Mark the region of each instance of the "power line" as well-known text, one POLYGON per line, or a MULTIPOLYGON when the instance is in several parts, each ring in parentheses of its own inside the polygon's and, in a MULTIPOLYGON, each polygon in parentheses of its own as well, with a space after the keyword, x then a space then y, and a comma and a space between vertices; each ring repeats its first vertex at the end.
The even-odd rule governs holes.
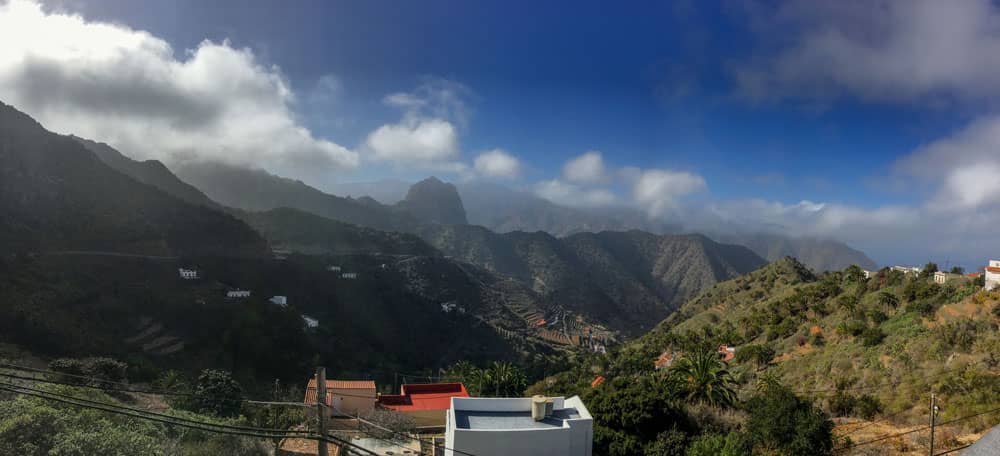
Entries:
POLYGON ((841 435, 841 437, 847 436, 858 432, 863 429, 870 427, 879 422, 886 421, 894 417, 909 411, 912 409, 904 409, 897 412, 887 415, 875 420, 873 420, 862 426, 861 426, 841 435))
POLYGON ((51 384, 58 385, 75 387, 92 389, 104 391, 147 394, 170 396, 182 396, 186 397, 193 396, 193 393, 169 392, 162 392, 143 390, 107 387, 89 384, 81 384, 34 377, 28 377, 14 374, 0 373, 0 377, 51 384))
MULTIPOLYGON (((923 426, 923 427, 900 433, 887 435, 870 440, 846 446, 835 451, 842 451, 848 449, 866 445, 877 442, 930 429, 930 426, 923 426)), ((937 423, 936 426, 942 426, 972 418, 1000 411, 1000 407, 982 412, 961 417, 940 423, 937 423)))
MULTIPOLYGON (((0 363, 0 368, 45 374, 49 375, 71 377, 91 381, 97 385, 79 384, 69 382, 46 379, 44 381, 50 383, 57 384, 62 384, 68 386, 77 386, 100 389, 108 391, 130 392, 134 393, 155 394, 170 396, 192 396, 194 393, 188 393, 156 389, 142 390, 129 388, 131 385, 127 383, 108 380, 90 376, 81 375, 15 365, 0 363), (101 386, 101 384, 116 385, 120 385, 125 388, 113 388, 109 386, 101 386)), ((4 374, 0 373, 3 376, 9 376, 13 374, 4 374)), ((34 379, 39 381, 43 381, 42 379, 34 379)))
POLYGON ((148 415, 152 412, 137 413, 119 406, 101 405, 89 405, 81 402, 86 400, 76 398, 72 400, 52 396, 47 393, 38 393, 27 390, 23 387, 9 384, 0 384, 0 390, 4 390, 18 394, 25 395, 67 404, 79 407, 99 410, 107 412, 160 423, 214 433, 273 439, 292 437, 313 440, 323 440, 356 449, 373 456, 379 456, 374 452, 345 440, 328 435, 324 436, 312 434, 308 435, 290 435, 290 432, 300 432, 302 431, 272 430, 277 432, 268 433, 236 430, 213 429, 205 426, 222 426, 204 422, 200 425, 196 425, 148 415))
MULTIPOLYGON (((362 422, 391 433, 397 435, 408 437, 410 437, 409 435, 380 425, 378 424, 362 418, 359 415, 353 416, 345 414, 341 416, 357 419, 360 422, 362 422)), ((425 440, 418 437, 411 437, 419 441, 428 443, 434 447, 452 451, 459 454, 469 456, 476 456, 474 454, 440 445, 432 441, 428 442, 425 440)), ((373 435, 372 436, 380 440, 385 440, 373 435)))

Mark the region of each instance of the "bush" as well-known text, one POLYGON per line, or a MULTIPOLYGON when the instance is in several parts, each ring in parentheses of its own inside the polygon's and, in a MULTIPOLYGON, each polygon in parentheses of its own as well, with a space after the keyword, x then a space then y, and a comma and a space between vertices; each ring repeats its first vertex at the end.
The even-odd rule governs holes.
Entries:
POLYGON ((868 328, 863 331, 860 335, 860 339, 863 346, 868 347, 872 347, 878 345, 883 341, 886 336, 879 328, 868 328))
POLYGON ((687 451, 685 456, 743 456, 750 453, 750 449, 746 438, 740 434, 732 432, 728 434, 710 434, 701 436, 693 441, 687 451))
POLYGON ((193 398, 199 412, 212 414, 216 416, 225 417, 237 416, 241 410, 242 396, 242 387, 234 380, 229 372, 220 370, 204 370, 198 378, 195 389, 193 398))
POLYGON ((849 394, 839 390, 835 395, 830 398, 828 402, 828 408, 831 414, 835 416, 853 416, 857 403, 857 399, 849 394))
POLYGON ((878 325, 888 320, 888 317, 885 312, 876 309, 876 310, 869 311, 867 315, 869 319, 873 324, 878 325))
POLYGON ((793 455, 830 455, 833 443, 833 423, 825 413, 815 407, 808 400, 798 397, 789 388, 775 384, 768 384, 764 390, 753 397, 747 402, 745 407, 749 414, 745 427, 749 442, 763 454, 772 454, 775 449, 778 453, 793 455))
POLYGON ((864 321, 856 320, 851 320, 842 322, 838 325, 837 330, 839 333, 848 335, 853 336, 858 336, 864 332, 868 328, 866 323, 864 321))
POLYGON ((876 415, 880 414, 883 410, 882 404, 876 397, 869 394, 864 394, 857 398, 855 407, 858 415, 867 420, 872 420, 876 415))

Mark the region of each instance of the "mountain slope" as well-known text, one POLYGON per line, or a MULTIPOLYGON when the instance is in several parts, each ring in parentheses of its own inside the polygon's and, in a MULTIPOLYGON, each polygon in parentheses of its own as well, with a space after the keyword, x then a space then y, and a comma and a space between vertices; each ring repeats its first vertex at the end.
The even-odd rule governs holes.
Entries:
POLYGON ((520 232, 497 234, 476 225, 426 226, 420 235, 444 253, 508 276, 529 286, 553 304, 606 322, 613 328, 633 335, 648 328, 686 300, 712 284, 751 270, 765 262, 746 248, 718 244, 703 236, 693 235, 658 236, 638 231, 622 232, 582 233, 560 239, 543 232, 528 233, 520 232))
POLYGON ((252 170, 215 163, 190 163, 176 166, 174 170, 181 179, 192 184, 214 200, 224 205, 250 211, 264 211, 285 207, 298 209, 331 219, 362 226, 391 231, 399 231, 413 225, 415 220, 412 216, 375 203, 330 195, 298 181, 273 175, 262 170, 252 170))
POLYGON ((154 187, 189 203, 218 209, 219 206, 196 188, 180 180, 165 166, 157 160, 149 160, 141 162, 128 157, 106 144, 70 135, 74 139, 92 152, 107 165, 123 174, 131 177, 138 181, 154 187))
POLYGON ((432 247, 415 235, 395 232, 386 232, 336 221, 296 209, 286 208, 280 208, 261 212, 235 211, 236 216, 243 220, 269 240, 275 247, 307 254, 373 254, 396 255, 438 255, 437 251, 432 247))
POLYGON ((7 105, 0 104, 0 210, 4 215, 0 221, 0 245, 10 250, 104 250, 159 255, 211 254, 245 256, 258 256, 267 254, 267 244, 243 223, 223 213, 187 203, 118 172, 106 165, 76 140, 49 132, 28 116, 7 105))
POLYGON ((775 261, 788 256, 794 257, 813 270, 820 272, 843 269, 853 264, 867 270, 878 270, 877 264, 862 252, 852 248, 841 242, 829 239, 801 238, 771 234, 757 233, 759 234, 732 234, 712 236, 722 242, 744 245, 769 261, 775 261))

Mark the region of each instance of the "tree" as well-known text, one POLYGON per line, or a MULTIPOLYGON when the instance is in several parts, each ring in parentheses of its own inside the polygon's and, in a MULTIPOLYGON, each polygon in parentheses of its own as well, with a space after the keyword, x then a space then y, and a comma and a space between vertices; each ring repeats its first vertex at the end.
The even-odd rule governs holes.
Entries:
POLYGON ((849 282, 862 282, 864 279, 864 272, 859 266, 855 265, 851 265, 845 269, 845 279, 849 282))
POLYGON ((883 291, 878 294, 878 303, 884 307, 895 309, 899 304, 899 300, 894 293, 883 291))
POLYGON ((750 449, 745 437, 737 433, 731 432, 727 434, 710 434, 704 435, 692 441, 686 452, 686 456, 743 456, 750 453, 750 449))
POLYGON ((210 413, 222 417, 230 417, 238 415, 241 409, 242 397, 243 390, 239 383, 234 380, 229 372, 220 370, 203 370, 197 380, 193 398, 198 411, 205 413, 210 413))
POLYGON ((963 275, 965 272, 964 268, 960 266, 955 266, 951 268, 950 273, 955 274, 963 275))
POLYGON ((518 367, 508 362, 494 362, 490 367, 481 371, 481 389, 482 394, 492 394, 496 397, 517 397, 522 396, 524 391, 527 387, 527 379, 523 371, 518 367))
POLYGON ((928 262, 923 268, 917 277, 924 279, 930 277, 939 270, 937 264, 933 262, 928 262))
POLYGON ((732 375, 715 352, 698 352, 690 356, 681 358, 671 370, 671 377, 688 401, 706 403, 716 406, 731 406, 735 400, 735 394, 733 387, 735 381, 732 375))
POLYGON ((775 351, 771 348, 762 344, 751 344, 738 349, 735 356, 735 361, 741 363, 748 362, 752 362, 758 370, 763 366, 767 365, 775 357, 775 351))
POLYGON ((750 443, 764 454, 775 451, 788 455, 831 455, 833 443, 832 436, 833 424, 827 415, 807 400, 797 396, 788 388, 774 382, 763 383, 763 389, 746 403, 745 408, 749 415, 744 426, 750 443))

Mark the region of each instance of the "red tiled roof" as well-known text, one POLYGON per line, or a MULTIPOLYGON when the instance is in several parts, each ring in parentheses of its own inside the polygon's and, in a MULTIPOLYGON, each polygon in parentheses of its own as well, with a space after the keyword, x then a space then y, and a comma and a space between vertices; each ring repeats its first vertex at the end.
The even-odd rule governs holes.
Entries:
MULTIPOLYGON (((327 403, 332 405, 332 397, 336 394, 331 394, 331 390, 338 389, 363 390, 351 392, 352 395, 369 396, 374 400, 376 396, 375 391, 376 388, 374 380, 347 381, 341 380, 327 380, 326 383, 328 392, 327 397, 327 403)), ((305 394, 304 403, 315 403, 317 395, 315 376, 308 382, 305 394)))
POLYGON ((435 384, 404 384, 401 388, 401 395, 380 395, 379 404, 386 408, 398 411, 437 410, 446 410, 451 407, 451 397, 470 397, 463 383, 439 383, 435 384))
POLYGON ((673 354, 669 352, 663 352, 654 363, 654 366, 658 368, 663 367, 669 365, 673 358, 673 354))
POLYGON ((605 377, 601 376, 597 376, 592 382, 591 384, 591 388, 595 388, 600 385, 606 381, 605 377))
POLYGON ((988 266, 984 269, 986 269, 986 271, 994 273, 1000 273, 1000 267, 996 267, 988 266))
POLYGON ((541 319, 536 322, 537 327, 538 326, 543 326, 546 324, 546 320, 542 319, 541 319))
POLYGON ((977 278, 981 276, 983 274, 980 272, 975 272, 967 274, 967 276, 973 278, 977 278))

